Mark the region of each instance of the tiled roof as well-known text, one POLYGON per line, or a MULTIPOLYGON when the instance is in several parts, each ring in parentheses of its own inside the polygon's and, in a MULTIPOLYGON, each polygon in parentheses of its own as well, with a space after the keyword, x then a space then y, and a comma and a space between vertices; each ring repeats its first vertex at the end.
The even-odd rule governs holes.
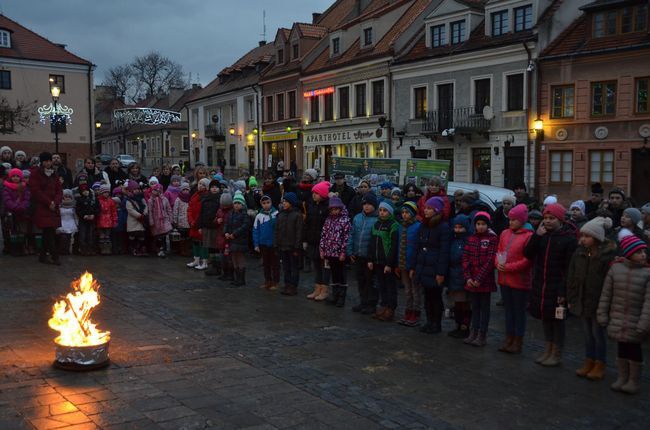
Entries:
POLYGON ((650 47, 650 35, 647 31, 619 35, 595 38, 589 34, 589 15, 583 15, 577 19, 548 46, 541 54, 539 58, 562 56, 576 56, 599 52, 606 50, 626 49, 643 46, 650 47))
POLYGON ((323 37, 327 34, 327 28, 317 25, 310 24, 304 23, 296 23, 296 26, 300 32, 302 36, 310 38, 315 38, 319 39, 323 37))
POLYGON ((357 0, 336 0, 328 9, 321 14, 316 23, 318 25, 329 29, 333 28, 346 20, 346 19, 354 9, 357 0))
POLYGON ((88 65, 92 65, 92 63, 71 53, 61 46, 52 42, 10 19, 5 16, 0 14, 0 28, 11 31, 11 48, 0 48, 0 57, 6 57, 51 62, 55 62, 88 65))
MULTIPOLYGON (((386 13, 396 7, 408 4, 408 7, 399 19, 394 23, 390 29, 372 48, 366 49, 361 49, 359 38, 347 50, 338 57, 330 58, 329 51, 326 44, 321 43, 321 47, 322 51, 312 64, 305 69, 305 74, 315 73, 356 63, 370 60, 370 59, 391 54, 393 53, 393 45, 396 40, 417 18, 430 4, 433 0, 398 0, 380 10, 375 10, 379 15, 386 13)), ((375 16, 372 11, 369 16, 375 16)))
POLYGON ((287 28, 281 28, 282 33, 285 39, 288 39, 290 34, 290 32, 291 30, 287 28))

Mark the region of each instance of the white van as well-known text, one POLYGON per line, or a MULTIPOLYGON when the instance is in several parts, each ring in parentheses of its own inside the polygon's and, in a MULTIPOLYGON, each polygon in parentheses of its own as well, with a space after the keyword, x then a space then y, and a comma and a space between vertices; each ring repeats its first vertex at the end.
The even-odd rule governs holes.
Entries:
POLYGON ((507 195, 514 196, 514 191, 507 189, 488 185, 468 183, 449 181, 447 187, 447 193, 453 205, 453 195, 455 191, 460 189, 465 192, 471 192, 475 190, 479 191, 479 196, 480 200, 488 205, 493 211, 501 206, 503 197, 507 195))

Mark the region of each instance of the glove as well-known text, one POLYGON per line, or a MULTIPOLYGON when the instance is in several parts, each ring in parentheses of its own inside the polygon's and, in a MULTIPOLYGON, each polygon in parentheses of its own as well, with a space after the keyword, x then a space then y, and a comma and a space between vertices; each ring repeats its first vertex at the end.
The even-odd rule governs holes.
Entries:
POLYGON ((303 242, 303 250, 307 250, 308 246, 307 242, 303 242))

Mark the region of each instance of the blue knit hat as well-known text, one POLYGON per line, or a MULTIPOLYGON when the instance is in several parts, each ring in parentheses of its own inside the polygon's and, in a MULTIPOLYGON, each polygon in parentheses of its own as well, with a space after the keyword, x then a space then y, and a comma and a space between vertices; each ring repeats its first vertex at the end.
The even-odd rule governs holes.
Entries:
POLYGON ((394 213, 394 209, 392 205, 386 201, 382 201, 379 205, 379 208, 383 208, 387 210, 391 215, 394 213))
POLYGON ((453 226, 457 225, 461 225, 462 226, 467 230, 469 230, 470 224, 470 219, 467 215, 461 214, 460 214, 453 218, 452 224, 453 226))
POLYGON ((362 198, 362 204, 368 204, 372 205, 376 210, 378 206, 378 203, 377 196, 372 192, 367 192, 362 198))
POLYGON ((296 193, 292 192, 287 192, 286 194, 285 192, 283 199, 289 203, 293 207, 297 207, 299 203, 298 197, 297 197, 296 193))
POLYGON ((417 205, 413 202, 409 201, 405 201, 407 202, 404 202, 401 208, 402 211, 408 211, 411 216, 411 217, 415 217, 417 213, 417 205))

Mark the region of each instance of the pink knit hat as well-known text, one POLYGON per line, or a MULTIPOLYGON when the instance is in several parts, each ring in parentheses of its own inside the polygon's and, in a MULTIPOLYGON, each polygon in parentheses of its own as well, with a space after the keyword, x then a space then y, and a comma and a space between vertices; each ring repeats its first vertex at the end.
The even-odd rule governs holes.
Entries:
POLYGON ((328 198, 329 194, 330 185, 327 181, 323 181, 313 186, 311 191, 314 193, 318 194, 321 198, 326 199, 328 198))
POLYGON ((18 176, 22 181, 23 178, 23 174, 22 170, 16 168, 12 168, 9 172, 7 176, 7 178, 10 178, 14 176, 18 176))
POLYGON ((528 218, 528 210, 526 204, 519 204, 514 207, 509 211, 507 215, 509 219, 518 220, 523 226, 527 222, 528 218))
POLYGON ((567 210, 559 203, 555 203, 547 206, 545 208, 543 212, 544 215, 550 214, 551 215, 563 222, 564 222, 567 210))

